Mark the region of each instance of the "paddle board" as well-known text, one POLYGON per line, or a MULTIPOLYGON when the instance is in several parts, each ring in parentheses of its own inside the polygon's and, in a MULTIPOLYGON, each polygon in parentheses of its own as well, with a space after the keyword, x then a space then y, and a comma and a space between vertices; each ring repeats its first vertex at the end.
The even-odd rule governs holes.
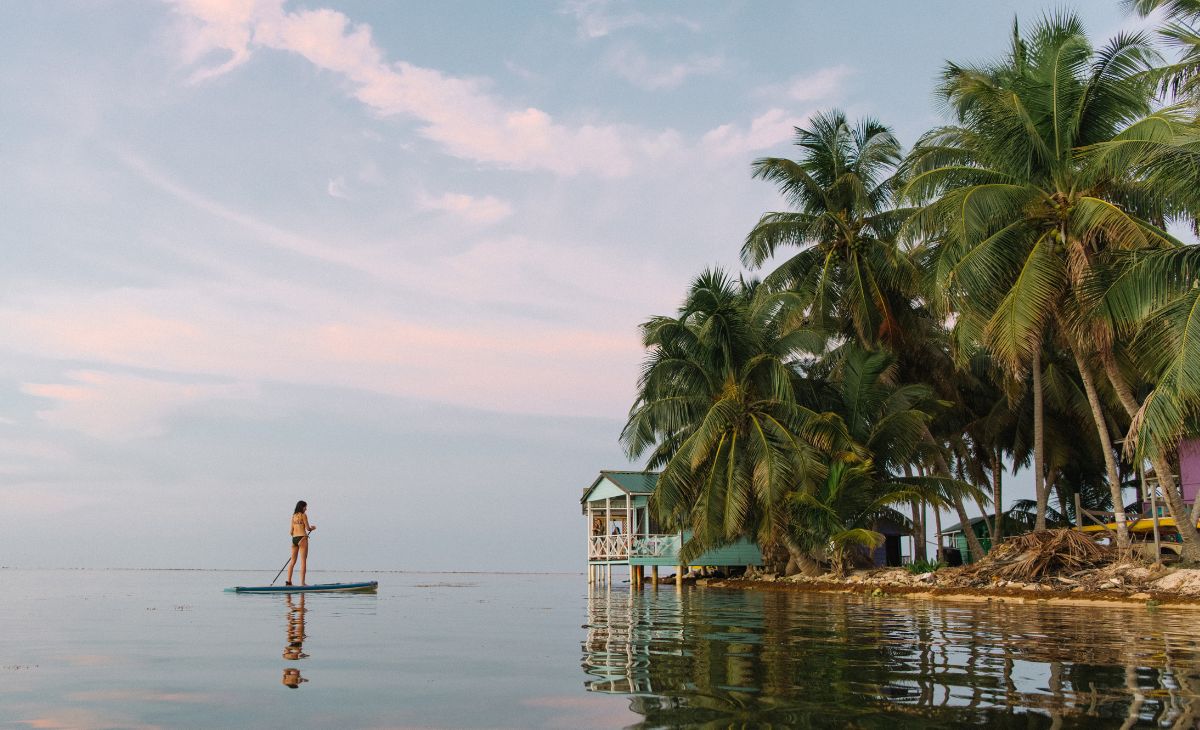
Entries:
POLYGON ((376 591, 378 584, 377 580, 368 582, 346 583, 315 584, 303 586, 296 585, 290 586, 283 585, 271 586, 241 586, 226 588, 225 592, 246 593, 282 593, 305 592, 372 592, 376 591))

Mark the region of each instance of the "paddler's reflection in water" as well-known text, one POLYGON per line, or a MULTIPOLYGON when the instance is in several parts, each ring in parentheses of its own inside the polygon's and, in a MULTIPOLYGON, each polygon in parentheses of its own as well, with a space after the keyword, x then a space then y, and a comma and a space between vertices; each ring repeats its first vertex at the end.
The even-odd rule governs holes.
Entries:
MULTIPOLYGON (((285 597, 288 609, 286 626, 287 642, 282 655, 285 660, 296 661, 310 656, 303 652, 303 642, 305 638, 305 597, 302 593, 296 600, 290 594, 285 597)), ((300 683, 309 681, 300 675, 299 669, 290 667, 283 671, 282 684, 291 688, 298 688, 300 683)))

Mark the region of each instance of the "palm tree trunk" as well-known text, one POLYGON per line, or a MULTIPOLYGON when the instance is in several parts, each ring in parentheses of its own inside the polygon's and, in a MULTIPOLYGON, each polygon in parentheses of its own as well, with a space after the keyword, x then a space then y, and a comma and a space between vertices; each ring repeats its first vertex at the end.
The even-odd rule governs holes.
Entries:
MULTIPOLYGON (((1119 476, 1106 420, 1090 367, 1081 355, 1076 344, 1072 342, 1072 351, 1088 398, 1104 458, 1117 528, 1117 545, 1123 551, 1127 550, 1130 543, 1119 476)), ((1081 518, 1080 514, 1076 515, 1077 524, 1081 518)))
MULTIPOLYGON (((1189 563, 1200 563, 1200 532, 1197 531, 1195 514, 1188 511, 1184 503, 1172 470, 1166 458, 1157 454, 1151 461, 1172 515, 1175 519, 1177 530, 1182 538, 1181 557, 1189 563)), ((1111 354, 1107 354, 1103 359, 1109 380, 1130 417, 1135 417, 1140 407, 1129 386, 1111 354)))
POLYGON ((942 548, 943 544, 942 537, 942 526, 940 517, 941 507, 934 505, 933 510, 936 534, 936 546, 935 561, 942 561, 942 548))
POLYGON ((961 525, 969 547, 973 562, 977 562, 983 559, 986 554, 971 524, 963 503, 961 497, 956 496, 953 500, 953 504, 959 517, 961 525))
MULTIPOLYGON (((914 562, 925 562, 927 558, 925 540, 926 535, 923 500, 915 500, 911 502, 913 518, 913 554, 912 558, 914 562)), ((910 464, 904 464, 905 477, 912 478, 912 469, 910 464)))
POLYGON ((925 547, 925 537, 926 533, 923 512, 923 506, 921 500, 915 500, 911 503, 913 515, 913 540, 914 544, 913 557, 913 562, 925 562, 927 559, 925 547))
POLYGON ((1002 485, 1003 464, 1001 451, 997 448, 992 465, 993 479, 993 494, 995 521, 995 528, 993 542, 993 549, 1003 537, 1002 485))
POLYGON ((1032 372, 1033 404, 1034 410, 1034 474, 1036 506, 1035 531, 1041 531, 1046 529, 1046 511, 1048 496, 1045 482, 1044 459, 1044 418, 1041 370, 1041 351, 1040 344, 1033 355, 1032 372))

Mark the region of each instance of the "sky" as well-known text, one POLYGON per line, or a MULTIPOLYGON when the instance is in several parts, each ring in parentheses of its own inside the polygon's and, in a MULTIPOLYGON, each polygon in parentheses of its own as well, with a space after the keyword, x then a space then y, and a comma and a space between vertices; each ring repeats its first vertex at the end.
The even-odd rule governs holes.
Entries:
MULTIPOLYGON (((889 123, 906 146, 945 118, 931 91, 945 61, 982 61, 1003 53, 1014 17, 1031 24, 1049 4, 1041 2, 623 2, 613 1, 404 3, 240 0, 82 1, 0 5, 0 566, 274 569, 283 561, 291 506, 305 498, 314 525, 311 567, 332 569, 581 571, 587 560, 579 496, 602 468, 633 468, 618 443, 643 355, 636 327, 649 316, 674 312, 691 278, 710 265, 740 272, 739 245, 762 212, 785 209, 771 185, 749 177, 754 158, 789 155, 793 128, 832 106, 889 123)), ((1076 5, 1094 39, 1137 25, 1112 0, 1076 5)))

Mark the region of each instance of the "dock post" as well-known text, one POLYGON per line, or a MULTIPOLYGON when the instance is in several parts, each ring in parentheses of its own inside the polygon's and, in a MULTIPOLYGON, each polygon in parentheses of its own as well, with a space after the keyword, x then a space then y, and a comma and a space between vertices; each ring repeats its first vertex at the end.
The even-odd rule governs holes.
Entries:
POLYGON ((606 576, 605 581, 607 586, 611 588, 612 578, 612 565, 610 562, 606 567, 606 576))
POLYGON ((640 569, 639 566, 630 565, 630 582, 632 590, 637 591, 641 589, 641 585, 639 573, 640 569))
POLYGON ((659 575, 659 569, 657 565, 653 565, 651 571, 653 588, 656 590, 658 589, 659 575))
POLYGON ((683 577, 685 570, 685 566, 680 565, 676 567, 676 588, 682 588, 683 584, 683 577))

